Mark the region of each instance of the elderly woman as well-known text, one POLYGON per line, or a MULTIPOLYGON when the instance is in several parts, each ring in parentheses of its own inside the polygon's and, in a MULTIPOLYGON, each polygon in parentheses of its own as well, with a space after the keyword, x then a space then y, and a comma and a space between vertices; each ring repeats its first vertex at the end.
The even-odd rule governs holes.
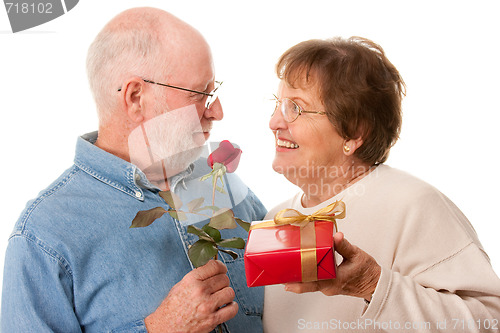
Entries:
POLYGON ((408 174, 385 165, 390 149, 398 139, 402 122, 401 103, 405 85, 398 71, 386 57, 382 48, 370 40, 354 37, 349 39, 313 40, 300 43, 284 53, 277 64, 277 73, 281 81, 278 89, 276 106, 269 125, 276 137, 276 151, 272 167, 300 188, 300 192, 270 211, 267 218, 271 218, 280 210, 290 207, 308 215, 338 200, 344 201, 347 208, 347 218, 338 221, 340 232, 333 237, 339 263, 335 280, 267 286, 265 290, 264 325, 266 332, 323 331, 400 331, 453 332, 498 331, 500 314, 500 282, 469 221, 452 202, 435 188, 408 174))

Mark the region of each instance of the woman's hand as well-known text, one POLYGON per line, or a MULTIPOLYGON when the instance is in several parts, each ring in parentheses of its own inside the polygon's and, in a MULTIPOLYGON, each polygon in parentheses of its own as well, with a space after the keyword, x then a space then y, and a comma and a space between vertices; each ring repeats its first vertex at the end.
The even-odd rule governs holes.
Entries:
POLYGON ((371 296, 375 290, 381 273, 381 268, 372 256, 347 241, 342 233, 339 232, 334 235, 334 246, 336 251, 343 257, 343 261, 337 268, 337 276, 335 279, 301 283, 289 283, 285 284, 285 290, 297 293, 302 293, 320 291, 327 296, 340 295, 346 295, 364 298, 368 301, 371 301, 371 296))

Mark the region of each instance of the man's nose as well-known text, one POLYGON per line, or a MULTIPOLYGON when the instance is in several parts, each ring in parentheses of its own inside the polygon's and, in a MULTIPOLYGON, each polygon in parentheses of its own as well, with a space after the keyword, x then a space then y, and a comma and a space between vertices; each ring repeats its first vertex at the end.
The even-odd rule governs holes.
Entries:
POLYGON ((213 121, 214 120, 222 120, 224 115, 223 116, 223 111, 221 103, 219 98, 217 98, 217 100, 207 109, 205 109, 204 116, 206 118, 213 121))

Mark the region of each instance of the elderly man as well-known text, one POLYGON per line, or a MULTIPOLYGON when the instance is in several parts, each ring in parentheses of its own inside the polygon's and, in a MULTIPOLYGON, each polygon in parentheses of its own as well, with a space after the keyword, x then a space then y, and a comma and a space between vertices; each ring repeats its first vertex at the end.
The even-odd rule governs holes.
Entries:
MULTIPOLYGON (((6 255, 1 318, 3 332, 208 332, 221 323, 226 332, 261 332, 262 290, 246 288, 243 261, 226 256, 193 270, 187 256, 187 251, 196 239, 186 232, 186 225, 166 214, 148 228, 128 229, 136 213, 159 206, 170 209, 158 194, 160 190, 177 190, 184 197, 194 196, 189 190, 191 184, 199 187, 199 176, 207 171, 207 163, 198 159, 210 132, 212 122, 223 118, 221 104, 213 92, 216 88, 211 53, 205 40, 195 29, 168 13, 154 8, 136 8, 121 13, 105 26, 89 49, 88 70, 90 85, 95 98, 99 117, 99 131, 78 138, 74 165, 27 206, 16 225, 10 239, 6 255)), ((247 221, 262 219, 266 210, 255 196, 234 174, 229 174, 226 186, 235 216, 247 221)), ((246 232, 235 229, 230 236, 242 236, 246 232)))

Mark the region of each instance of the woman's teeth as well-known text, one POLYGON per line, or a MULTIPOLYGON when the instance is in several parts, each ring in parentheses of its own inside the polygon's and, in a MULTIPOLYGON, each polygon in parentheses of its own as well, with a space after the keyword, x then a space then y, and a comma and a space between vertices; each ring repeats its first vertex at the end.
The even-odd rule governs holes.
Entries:
POLYGON ((291 149, 295 149, 299 147, 297 144, 287 141, 277 139, 277 144, 279 147, 283 147, 291 149))

